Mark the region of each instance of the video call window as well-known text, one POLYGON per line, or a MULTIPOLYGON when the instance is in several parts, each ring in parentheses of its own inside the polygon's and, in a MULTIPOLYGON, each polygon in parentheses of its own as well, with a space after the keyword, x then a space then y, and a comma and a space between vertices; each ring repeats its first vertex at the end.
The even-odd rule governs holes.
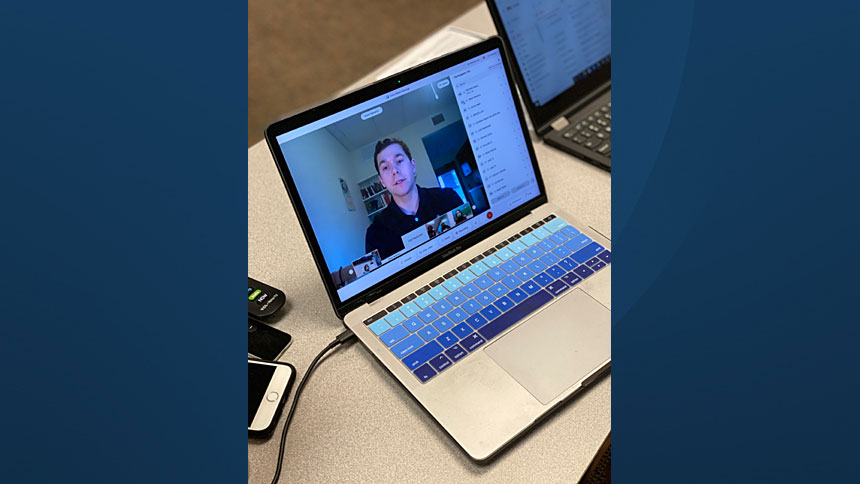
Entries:
POLYGON ((335 287, 342 288, 435 237, 489 209, 487 194, 449 77, 433 82, 373 107, 281 144, 282 149, 306 209, 335 287))

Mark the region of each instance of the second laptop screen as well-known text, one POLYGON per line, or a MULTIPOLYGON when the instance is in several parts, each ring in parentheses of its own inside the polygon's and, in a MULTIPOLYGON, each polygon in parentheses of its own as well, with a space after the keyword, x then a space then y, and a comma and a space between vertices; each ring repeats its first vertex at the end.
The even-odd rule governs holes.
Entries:
POLYGON ((277 141, 299 193, 341 302, 380 282, 540 194, 539 188, 499 52, 495 50, 277 137, 277 141))

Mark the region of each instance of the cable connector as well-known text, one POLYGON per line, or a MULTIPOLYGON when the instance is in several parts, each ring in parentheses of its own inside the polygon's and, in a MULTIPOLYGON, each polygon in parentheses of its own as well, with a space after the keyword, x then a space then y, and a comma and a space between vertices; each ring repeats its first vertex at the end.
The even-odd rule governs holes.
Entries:
POLYGON ((340 344, 343 344, 352 339, 355 338, 355 334, 349 329, 347 329, 341 333, 336 337, 336 341, 340 344))

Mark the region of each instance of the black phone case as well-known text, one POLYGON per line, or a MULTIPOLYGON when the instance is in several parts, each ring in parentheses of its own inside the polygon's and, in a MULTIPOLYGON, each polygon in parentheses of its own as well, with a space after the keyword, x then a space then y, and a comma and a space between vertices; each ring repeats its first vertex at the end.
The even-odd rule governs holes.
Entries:
MULTIPOLYGON (((288 366, 292 371, 285 388, 283 398, 281 398, 275 413, 268 427, 259 431, 253 431, 249 429, 249 436, 257 438, 265 438, 269 437, 277 425, 284 406, 291 392, 291 388, 294 382, 296 374, 295 368, 292 364, 284 362, 270 362, 266 361, 266 363, 288 366)), ((253 359, 249 359, 249 361, 253 361, 253 359)))

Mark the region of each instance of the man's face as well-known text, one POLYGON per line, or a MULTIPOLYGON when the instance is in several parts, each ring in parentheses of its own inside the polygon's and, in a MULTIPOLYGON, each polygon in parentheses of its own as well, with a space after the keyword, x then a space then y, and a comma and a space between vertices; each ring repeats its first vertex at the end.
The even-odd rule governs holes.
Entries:
POLYGON ((376 160, 379 171, 379 177, 381 184, 391 192, 395 196, 402 196, 406 194, 411 190, 415 183, 415 165, 414 161, 408 158, 399 143, 395 143, 388 146, 379 153, 376 160))

